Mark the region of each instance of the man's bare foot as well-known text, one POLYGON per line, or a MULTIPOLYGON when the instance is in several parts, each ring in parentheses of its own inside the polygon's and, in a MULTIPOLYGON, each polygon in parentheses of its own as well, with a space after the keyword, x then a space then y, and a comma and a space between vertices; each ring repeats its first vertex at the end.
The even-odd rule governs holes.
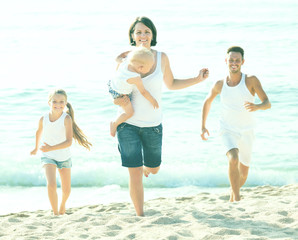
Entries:
POLYGON ((60 204, 59 215, 64 215, 66 211, 65 205, 61 205, 60 204))
POLYGON ((145 177, 148 177, 150 173, 150 170, 145 166, 143 166, 143 173, 145 177))
POLYGON ((115 122, 110 122, 110 135, 113 137, 115 137, 117 131, 117 127, 115 122))
POLYGON ((240 195, 237 197, 235 197, 235 195, 231 187, 230 189, 230 200, 229 201, 231 202, 240 201, 241 198, 240 195))

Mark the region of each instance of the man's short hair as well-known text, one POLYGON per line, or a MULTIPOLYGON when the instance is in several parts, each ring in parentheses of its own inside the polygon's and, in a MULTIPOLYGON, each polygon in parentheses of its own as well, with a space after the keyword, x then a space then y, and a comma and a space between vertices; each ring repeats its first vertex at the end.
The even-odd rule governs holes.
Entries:
POLYGON ((243 48, 242 48, 238 46, 233 46, 229 48, 228 47, 227 54, 229 54, 231 52, 237 52, 241 53, 242 57, 243 60, 244 56, 244 52, 243 48))

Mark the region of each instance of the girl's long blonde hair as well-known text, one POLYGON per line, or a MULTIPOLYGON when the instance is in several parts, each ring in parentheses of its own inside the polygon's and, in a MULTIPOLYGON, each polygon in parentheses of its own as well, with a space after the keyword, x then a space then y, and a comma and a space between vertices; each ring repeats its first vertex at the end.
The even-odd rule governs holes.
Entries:
MULTIPOLYGON (((78 126, 75 121, 74 118, 74 111, 70 103, 68 101, 66 105, 68 109, 66 113, 70 116, 72 120, 73 134, 73 138, 82 146, 88 149, 89 150, 92 145, 87 139, 86 135, 83 132, 78 126)), ((58 89, 53 91, 49 94, 49 102, 51 101, 54 95, 59 94, 65 96, 67 102, 67 96, 66 92, 62 89, 58 89)))

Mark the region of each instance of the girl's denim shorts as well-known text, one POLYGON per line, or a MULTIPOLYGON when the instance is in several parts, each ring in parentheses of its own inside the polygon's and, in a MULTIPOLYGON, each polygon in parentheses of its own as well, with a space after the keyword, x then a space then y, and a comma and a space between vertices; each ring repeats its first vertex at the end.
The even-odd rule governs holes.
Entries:
POLYGON ((42 157, 41 160, 42 165, 44 166, 46 164, 53 164, 57 166, 57 168, 61 169, 64 168, 71 168, 72 166, 72 162, 70 157, 68 160, 64 161, 57 161, 46 157, 42 157))

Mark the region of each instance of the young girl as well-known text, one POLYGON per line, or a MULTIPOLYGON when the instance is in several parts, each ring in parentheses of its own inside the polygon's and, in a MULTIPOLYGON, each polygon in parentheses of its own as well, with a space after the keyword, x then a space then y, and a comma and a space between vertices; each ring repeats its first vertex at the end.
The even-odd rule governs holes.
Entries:
POLYGON ((31 155, 35 155, 39 149, 43 152, 41 159, 44 168, 47 181, 48 196, 51 204, 54 215, 65 214, 65 205, 71 190, 71 172, 70 170, 72 165, 71 158, 70 147, 72 144, 72 137, 81 145, 90 150, 91 143, 87 139, 83 132, 77 125, 74 120, 74 112, 72 106, 67 100, 67 95, 65 91, 61 89, 50 92, 48 103, 51 111, 40 118, 38 128, 36 132, 36 138, 35 149, 31 151, 31 155), (58 202, 56 178, 56 168, 58 168, 61 180, 62 194, 62 200, 58 212, 58 202), (44 144, 39 148, 41 137, 43 137, 44 144), (68 112, 64 112, 65 105, 68 109, 68 112))
MULTIPOLYGON (((123 97, 125 95, 131 96, 134 86, 135 86, 145 99, 149 101, 154 109, 159 108, 158 102, 145 88, 142 81, 142 77, 146 74, 152 69, 154 62, 154 56, 152 52, 146 48, 142 47, 137 47, 129 53, 126 60, 120 63, 119 63, 115 77, 108 83, 109 87, 109 91, 114 99, 123 97)), ((113 122, 110 123, 110 134, 114 137, 116 133, 118 126, 125 121, 133 116, 134 110, 130 101, 125 105, 121 106, 124 112, 113 122)))

